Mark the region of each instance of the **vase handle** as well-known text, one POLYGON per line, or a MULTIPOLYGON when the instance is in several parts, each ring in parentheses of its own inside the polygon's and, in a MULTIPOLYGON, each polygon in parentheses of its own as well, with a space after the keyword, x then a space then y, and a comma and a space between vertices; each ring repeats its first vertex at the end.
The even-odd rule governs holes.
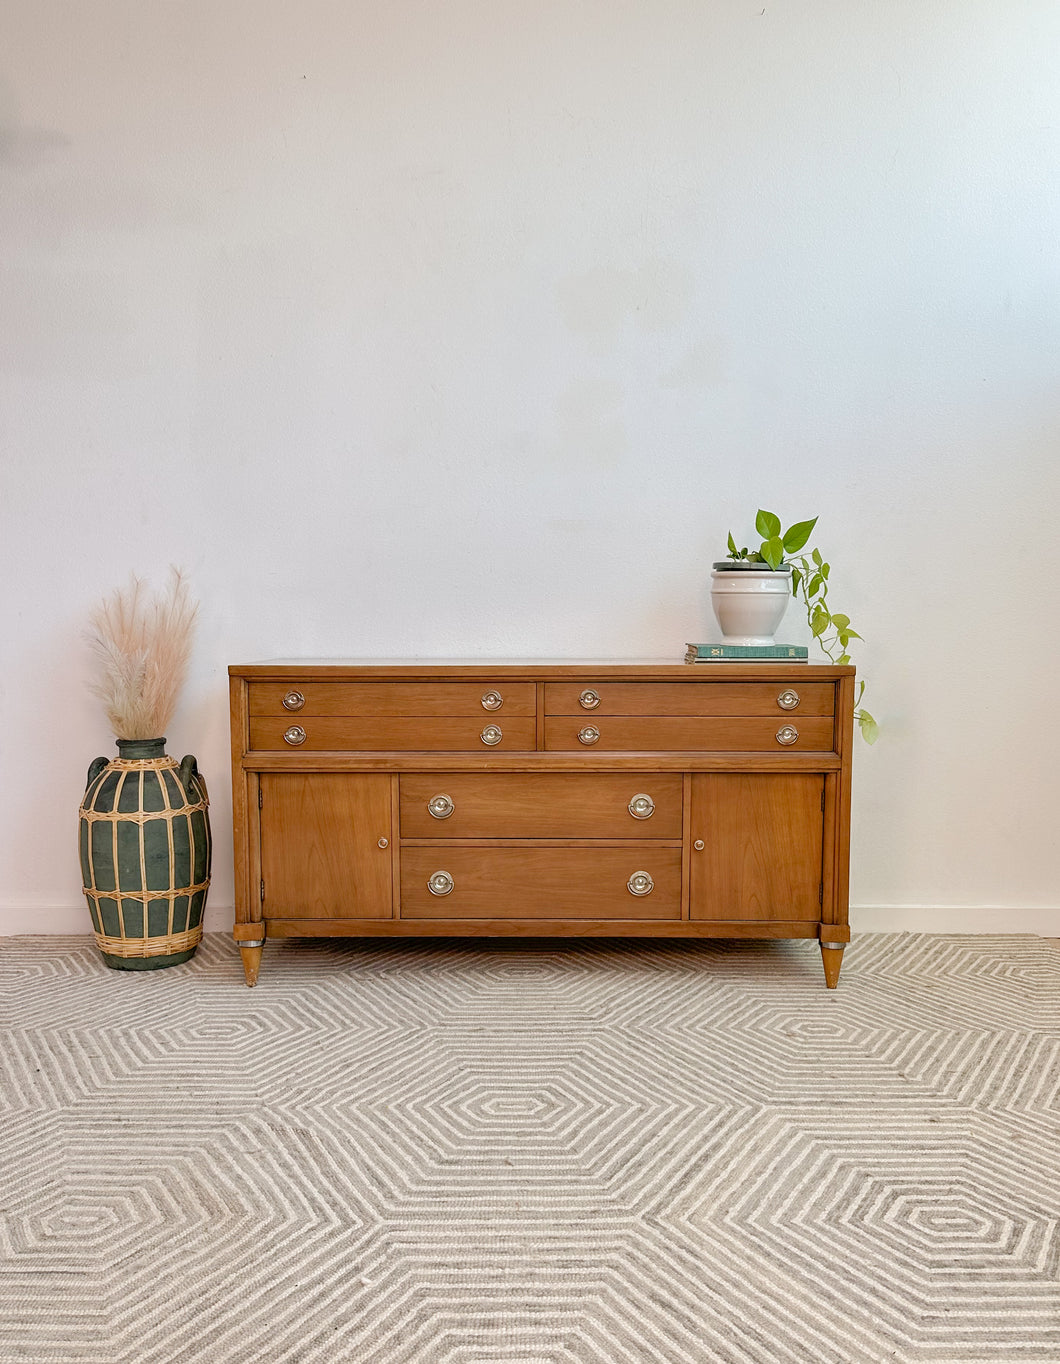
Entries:
POLYGON ((183 757, 179 769, 179 779, 189 799, 193 802, 201 798, 208 801, 207 792, 205 782, 197 766, 197 758, 190 754, 183 757))
POLYGON ((99 775, 109 765, 109 759, 101 756, 93 759, 89 766, 87 775, 86 786, 86 792, 99 775))

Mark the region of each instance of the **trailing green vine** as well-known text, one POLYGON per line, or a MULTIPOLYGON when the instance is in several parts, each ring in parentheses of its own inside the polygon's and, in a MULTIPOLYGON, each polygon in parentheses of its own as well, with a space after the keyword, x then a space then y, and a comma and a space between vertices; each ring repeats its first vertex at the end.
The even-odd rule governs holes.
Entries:
MULTIPOLYGON (((775 571, 790 566, 792 593, 804 606, 812 635, 828 658, 836 664, 849 664, 851 660, 848 650, 850 641, 863 639, 852 627, 848 615, 832 611, 828 603, 830 567, 816 547, 801 555, 819 518, 793 524, 785 531, 779 518, 773 513, 759 509, 755 523, 756 531, 762 538, 758 550, 738 549, 730 531, 728 535, 729 558, 760 563, 775 571)), ((866 683, 860 680, 855 703, 854 716, 863 739, 871 745, 877 740, 879 730, 876 719, 861 705, 866 683)))

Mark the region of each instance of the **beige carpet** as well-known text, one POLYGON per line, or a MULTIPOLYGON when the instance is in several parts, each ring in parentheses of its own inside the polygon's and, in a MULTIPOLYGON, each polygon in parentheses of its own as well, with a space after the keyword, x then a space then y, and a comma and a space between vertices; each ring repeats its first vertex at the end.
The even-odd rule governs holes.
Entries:
POLYGON ((106 971, 87 938, 15 938, 0 943, 0 1360, 54 1364, 301 1363, 308 1364, 875 1364, 1060 1361, 1060 947, 1037 937, 864 936, 849 950, 838 992, 825 991, 816 947, 801 943, 269 943, 258 989, 247 991, 232 944, 212 936, 188 966, 146 975, 106 971))

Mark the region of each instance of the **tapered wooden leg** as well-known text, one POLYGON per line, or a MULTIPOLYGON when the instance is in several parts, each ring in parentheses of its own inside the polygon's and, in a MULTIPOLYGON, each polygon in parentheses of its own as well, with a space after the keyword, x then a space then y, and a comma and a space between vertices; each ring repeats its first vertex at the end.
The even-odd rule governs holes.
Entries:
POLYGON ((255 943, 239 943, 246 983, 248 987, 256 986, 263 949, 263 942, 255 943))
POLYGON ((844 944, 829 944, 822 942, 821 947, 822 960, 827 989, 833 989, 837 987, 843 959, 844 944))

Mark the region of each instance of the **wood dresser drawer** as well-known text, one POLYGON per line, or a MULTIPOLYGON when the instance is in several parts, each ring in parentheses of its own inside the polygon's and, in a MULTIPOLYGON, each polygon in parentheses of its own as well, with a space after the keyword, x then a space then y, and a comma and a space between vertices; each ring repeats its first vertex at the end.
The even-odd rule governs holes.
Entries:
POLYGON ((774 753, 807 751, 828 752, 834 748, 832 717, 777 716, 768 718, 735 717, 645 716, 581 716, 551 716, 545 722, 545 748, 550 751, 649 752, 668 751, 774 753))
MULTIPOLYGON (((625 848, 607 848, 460 846, 404 847, 401 854, 401 918, 406 919, 497 919, 676 920, 681 918, 681 851, 652 844, 631 844, 625 848), (628 888, 632 877, 649 877, 652 889, 637 895, 628 888), (445 874, 453 888, 442 894, 432 893, 429 885, 445 874)), ((633 883, 647 887, 647 881, 633 883)))
POLYGON ((402 838, 456 839, 467 838, 593 838, 680 839, 682 831, 682 777, 678 774, 639 773, 585 775, 570 773, 499 774, 440 773, 435 775, 403 775, 400 779, 400 830, 402 838))
POLYGON ((350 682, 330 683, 296 681, 289 684, 265 682, 251 683, 249 689, 249 710, 251 718, 267 716, 280 717, 288 715, 361 717, 392 716, 427 717, 500 715, 531 716, 535 714, 535 688, 533 683, 492 682, 486 677, 479 683, 350 682))
POLYGON ((477 716, 447 718, 383 716, 361 718, 340 716, 296 716, 251 718, 249 728, 251 750, 354 751, 399 751, 488 752, 535 749, 536 723, 534 718, 492 719, 481 713, 477 716), (492 743, 488 739, 498 731, 501 737, 492 743))
POLYGON ((787 714, 817 717, 831 716, 835 708, 835 687, 828 683, 774 681, 731 683, 708 680, 670 683, 594 681, 589 677, 584 681, 545 684, 545 711, 547 715, 612 715, 666 717, 731 717, 750 716, 769 717, 787 714))

